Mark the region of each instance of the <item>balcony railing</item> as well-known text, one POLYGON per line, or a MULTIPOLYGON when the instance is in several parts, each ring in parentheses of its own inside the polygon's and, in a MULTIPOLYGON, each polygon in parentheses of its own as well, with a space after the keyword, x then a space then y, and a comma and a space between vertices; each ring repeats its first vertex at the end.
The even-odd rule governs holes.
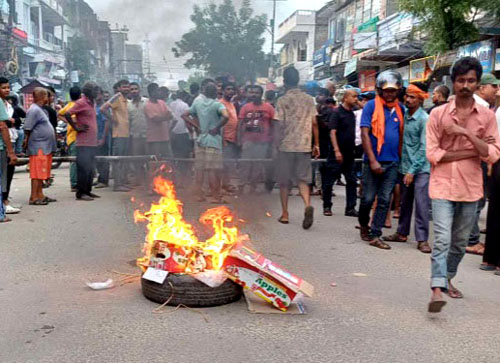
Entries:
POLYGON ((63 9, 57 0, 38 0, 41 2, 45 4, 51 8, 55 11, 60 15, 63 16, 63 9))

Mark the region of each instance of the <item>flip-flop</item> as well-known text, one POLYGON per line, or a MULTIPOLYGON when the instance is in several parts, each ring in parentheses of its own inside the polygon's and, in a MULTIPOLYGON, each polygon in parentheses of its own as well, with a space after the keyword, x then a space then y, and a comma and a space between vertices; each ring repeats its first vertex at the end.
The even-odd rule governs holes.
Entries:
POLYGON ((461 299, 464 297, 462 292, 457 289, 453 287, 448 289, 447 294, 450 298, 457 299, 461 299))
POLYGON ((428 312, 431 313, 437 313, 441 312, 442 308, 447 304, 447 302, 441 298, 442 299, 431 299, 431 301, 428 306, 428 312))
POLYGON ((49 197, 46 197, 42 200, 45 201, 48 203, 52 203, 57 202, 57 200, 49 197))
POLYGON ((370 246, 385 250, 390 250, 391 248, 392 247, 388 245, 378 238, 377 238, 373 240, 369 243, 370 246))
POLYGON ((306 230, 311 228, 313 224, 314 220, 314 208, 311 206, 307 207, 306 207, 304 215, 303 225, 303 229, 305 229, 306 230))
POLYGON ((286 220, 282 218, 284 217, 280 217, 278 220, 279 223, 287 225, 288 223, 289 225, 289 220, 286 220))
POLYGON ((0 223, 5 223, 12 222, 12 219, 11 219, 7 217, 3 218, 5 219, 0 220, 0 223))
POLYGON ((475 245, 470 247, 466 247, 466 253, 467 253, 475 255, 483 255, 484 253, 484 246, 480 246, 481 244, 479 243, 475 245), (477 246, 479 247, 476 247, 477 246))
POLYGON ((481 264, 479 268, 480 270, 487 271, 494 271, 498 268, 496 266, 492 265, 485 264, 481 264))
POLYGON ((44 206, 48 205, 48 202, 42 199, 43 200, 39 200, 29 201, 29 205, 40 206, 44 206))
POLYGON ((407 242, 407 238, 403 238, 397 233, 391 235, 383 237, 383 241, 392 242, 398 242, 403 243, 407 242))

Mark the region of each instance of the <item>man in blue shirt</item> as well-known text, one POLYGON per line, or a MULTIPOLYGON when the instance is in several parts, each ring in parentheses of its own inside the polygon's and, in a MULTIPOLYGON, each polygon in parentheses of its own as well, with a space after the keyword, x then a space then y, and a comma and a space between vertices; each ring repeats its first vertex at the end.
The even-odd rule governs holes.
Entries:
POLYGON ((401 74, 392 70, 381 72, 377 79, 377 95, 375 99, 367 103, 363 110, 361 124, 363 147, 366 155, 363 170, 363 192, 359 212, 360 234, 362 239, 370 243, 370 245, 381 249, 388 249, 392 248, 381 240, 382 230, 390 204, 391 196, 397 179, 400 160, 400 149, 404 118, 404 110, 397 97, 402 87, 402 81, 401 74), (376 196, 377 198, 377 205, 372 222, 371 230, 369 226, 370 214, 376 196))
POLYGON ((397 233, 383 238, 384 241, 399 242, 406 242, 410 233, 413 205, 415 200, 415 236, 418 243, 417 249, 424 253, 431 253, 431 249, 428 243, 430 211, 431 205, 429 194, 430 165, 426 157, 426 126, 428 119, 428 115, 422 107, 424 100, 429 97, 427 91, 417 85, 412 84, 407 89, 405 102, 407 109, 405 116, 405 124, 400 172, 403 174, 401 212, 397 233))

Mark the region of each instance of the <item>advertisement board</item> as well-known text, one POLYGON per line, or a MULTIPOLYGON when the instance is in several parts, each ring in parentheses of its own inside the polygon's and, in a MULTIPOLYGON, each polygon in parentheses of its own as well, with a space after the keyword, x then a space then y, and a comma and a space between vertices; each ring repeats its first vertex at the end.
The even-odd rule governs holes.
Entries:
POLYGON ((473 57, 478 59, 483 67, 483 71, 487 73, 491 73, 494 69, 494 64, 495 50, 494 41, 488 40, 478 42, 462 46, 458 48, 457 55, 457 59, 463 58, 468 56, 473 57))
POLYGON ((413 82, 423 82, 427 80, 432 73, 434 69, 435 63, 435 59, 434 55, 429 57, 423 58, 410 61, 410 70, 409 79, 410 83, 413 82))
POLYGON ((500 71, 500 48, 496 50, 495 70, 498 71, 500 71))
POLYGON ((373 69, 374 70, 365 70, 359 71, 358 76, 358 81, 359 87, 363 93, 364 92, 374 91, 376 86, 376 79, 377 71, 373 69))

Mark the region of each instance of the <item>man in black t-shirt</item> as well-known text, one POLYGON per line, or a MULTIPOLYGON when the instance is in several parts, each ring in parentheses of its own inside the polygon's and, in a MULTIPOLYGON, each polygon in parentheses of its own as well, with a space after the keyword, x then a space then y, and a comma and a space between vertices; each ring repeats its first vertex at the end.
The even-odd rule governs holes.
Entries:
POLYGON ((332 204, 331 200, 333 181, 338 179, 342 173, 346 181, 346 201, 345 216, 357 217, 356 205, 357 199, 356 191, 357 183, 353 168, 355 159, 355 137, 356 119, 353 110, 357 103, 357 91, 354 89, 341 89, 337 95, 337 99, 341 102, 340 106, 331 113, 329 117, 329 122, 330 136, 332 148, 328 154, 326 166, 326 172, 332 176, 327 178, 327 183, 323 182, 323 199, 324 215, 332 215, 331 210, 332 204))
POLYGON ((50 86, 46 88, 48 92, 48 101, 47 105, 43 106, 43 108, 48 114, 49 122, 53 127, 55 131, 58 123, 58 119, 57 112, 54 108, 55 90, 53 87, 50 86))

